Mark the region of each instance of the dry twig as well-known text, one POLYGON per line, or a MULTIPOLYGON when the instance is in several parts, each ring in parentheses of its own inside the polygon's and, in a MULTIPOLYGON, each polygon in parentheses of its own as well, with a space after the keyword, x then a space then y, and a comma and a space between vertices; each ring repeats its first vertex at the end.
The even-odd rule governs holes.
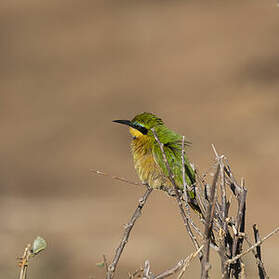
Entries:
POLYGON ((27 268, 29 263, 29 259, 32 257, 37 255, 47 247, 47 243, 46 242, 42 237, 38 236, 37 236, 35 240, 33 242, 32 247, 31 244, 27 244, 27 245, 24 251, 23 256, 19 258, 19 262, 20 272, 19 279, 26 279, 27 273, 27 268))
POLYGON ((153 277, 150 270, 150 264, 149 260, 146 260, 144 264, 143 276, 142 279, 153 279, 153 277))
MULTIPOLYGON (((166 278, 179 272, 178 279, 182 277, 191 260, 198 255, 201 262, 201 279, 208 279, 210 266, 209 260, 210 248, 214 248, 219 254, 221 261, 221 270, 223 279, 233 278, 238 279, 246 279, 245 268, 241 258, 252 250, 256 259, 260 279, 267 279, 268 277, 265 271, 261 256, 261 250, 260 245, 267 239, 279 231, 279 226, 261 240, 257 227, 253 226, 255 242, 252 246, 245 233, 246 197, 248 192, 244 186, 244 179, 239 186, 233 175, 230 167, 224 156, 218 154, 214 146, 213 148, 217 161, 217 168, 211 185, 206 182, 206 175, 202 176, 202 180, 197 179, 196 197, 205 219, 199 219, 204 226, 204 235, 194 223, 191 217, 188 201, 188 191, 191 191, 190 186, 186 183, 184 166, 182 170, 183 180, 183 190, 179 189, 175 182, 175 178, 169 164, 164 150, 164 146, 160 141, 154 129, 151 129, 160 148, 166 168, 168 172, 168 178, 171 182, 173 187, 166 187, 162 186, 160 189, 167 192, 170 196, 175 197, 186 229, 192 241, 196 251, 183 260, 181 260, 173 267, 157 275, 152 274, 149 260, 145 261, 144 268, 136 271, 129 278, 142 275, 144 279, 161 279, 166 278), (237 211, 235 217, 228 213, 233 197, 237 202, 237 211), (194 232, 198 234, 204 238, 204 243, 201 247, 194 232), (243 241, 245 238, 249 245, 248 249, 242 252, 243 241), (229 187, 233 194, 229 200, 227 198, 227 187, 229 187), (182 201, 185 200, 185 211, 182 201), (216 232, 218 233, 216 245, 216 232)), ((125 228, 122 239, 116 251, 112 262, 109 266, 104 256, 104 263, 107 273, 107 279, 112 279, 117 265, 125 246, 128 241, 130 233, 136 221, 141 214, 141 211, 152 189, 147 185, 147 189, 144 195, 140 200, 137 208, 125 228)), ((112 178, 127 183, 140 186, 142 184, 129 181, 128 179, 116 176, 111 176, 112 178)), ((181 153, 182 167, 185 163, 184 152, 184 138, 183 136, 181 153)), ((100 171, 91 170, 100 175, 108 175, 100 171)))
POLYGON ((191 261, 192 260, 196 257, 203 248, 205 246, 201 245, 199 249, 188 256, 188 257, 183 260, 181 260, 173 267, 155 276, 154 279, 161 279, 166 278, 180 271, 180 272, 177 278, 178 279, 182 278, 183 274, 185 273, 186 269, 189 265, 191 261))
POLYGON ((141 215, 142 208, 143 208, 149 196, 153 189, 149 187, 147 187, 146 191, 143 196, 143 197, 139 199, 139 202, 137 207, 128 224, 126 224, 121 242, 120 243, 116 250, 114 258, 112 262, 108 267, 107 275, 106 278, 109 279, 113 278, 115 271, 116 267, 118 263, 124 248, 128 241, 130 233, 136 221, 141 215))
POLYGON ((90 171, 94 172, 94 173, 99 175, 111 177, 113 179, 123 182, 133 185, 139 186, 143 185, 143 184, 131 181, 125 178, 117 176, 111 175, 108 174, 102 171, 91 169, 90 171))
POLYGON ((219 235, 220 239, 219 244, 219 254, 221 261, 221 266, 222 278, 227 279, 228 277, 228 269, 225 263, 227 259, 226 250, 226 246, 228 234, 228 227, 226 219, 227 219, 228 213, 228 203, 226 195, 225 180, 225 169, 223 160, 224 156, 219 156, 216 150, 214 145, 212 143, 212 147, 219 165, 220 167, 220 181, 221 197, 222 201, 221 206, 221 212, 220 217, 221 225, 219 231, 219 235))
MULTIPOLYGON (((147 184, 135 182, 127 179, 126 178, 112 175, 110 175, 102 171, 91 169, 92 172, 98 175, 110 177, 110 178, 133 185, 138 186, 148 186, 147 184)), ((176 195, 174 190, 172 188, 166 187, 162 185, 161 187, 160 185, 160 190, 165 191, 169 196, 174 197, 176 195)))
POLYGON ((32 255, 31 248, 31 244, 28 244, 25 249, 23 255, 19 260, 20 272, 19 279, 24 279, 26 278, 28 263, 29 263, 29 259, 32 255))
MULTIPOLYGON (((261 247, 259 244, 256 248, 255 258, 256 258, 257 263, 258 267, 258 271, 260 279, 266 279, 270 278, 268 277, 263 264, 261 253, 261 247)), ((255 241, 256 243, 261 240, 260 239, 259 231, 256 224, 254 224, 253 227, 255 241)))
POLYGON ((202 245, 201 245, 199 249, 190 255, 184 260, 184 264, 182 269, 177 278, 177 279, 181 279, 184 274, 186 270, 186 269, 189 265, 192 260, 193 259, 197 256, 200 251, 204 248, 204 244, 202 245))
POLYGON ((226 264, 229 265, 227 264, 231 264, 233 263, 242 257, 250 252, 255 248, 260 245, 266 240, 279 231, 279 227, 278 227, 273 230, 273 231, 257 242, 246 250, 240 254, 236 255, 234 258, 227 260, 226 264))
POLYGON ((218 164, 217 168, 213 181, 211 189, 210 197, 209 202, 207 209, 207 211, 205 223, 205 242, 201 271, 201 278, 204 279, 208 278, 208 272, 210 268, 209 259, 210 240, 212 235, 212 228, 213 218, 216 200, 216 185, 217 183, 220 170, 220 166, 218 164))
POLYGON ((157 275, 153 275, 151 271, 150 270, 150 262, 147 260, 145 261, 143 273, 143 279, 161 279, 166 278, 180 271, 180 272, 177 278, 178 279, 182 278, 183 275, 190 262, 197 256, 202 249, 203 249, 204 245, 202 245, 199 249, 191 254, 183 260, 180 260, 174 267, 170 268, 163 272, 157 275))

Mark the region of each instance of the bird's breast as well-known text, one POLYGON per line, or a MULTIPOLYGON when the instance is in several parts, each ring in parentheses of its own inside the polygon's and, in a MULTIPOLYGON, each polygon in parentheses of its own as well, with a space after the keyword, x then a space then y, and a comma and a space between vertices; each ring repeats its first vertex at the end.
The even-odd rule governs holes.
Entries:
POLYGON ((160 186, 168 184, 167 181, 168 180, 163 173, 161 169, 155 160, 152 151, 152 143, 148 142, 148 139, 141 138, 137 138, 132 141, 131 147, 136 171, 142 183, 147 183, 150 187, 155 188, 159 188, 160 186))

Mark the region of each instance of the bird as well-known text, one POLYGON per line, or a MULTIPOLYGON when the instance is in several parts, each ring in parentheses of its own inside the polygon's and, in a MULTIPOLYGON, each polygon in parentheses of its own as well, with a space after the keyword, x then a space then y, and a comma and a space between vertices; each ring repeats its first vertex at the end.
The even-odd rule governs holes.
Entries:
MULTIPOLYGON (((159 144, 156 139, 153 132, 154 130, 163 147, 169 166, 174 177, 175 184, 183 192, 184 188, 183 181, 183 167, 185 170, 185 181, 189 187, 187 191, 188 202, 192 209, 202 217, 202 213, 196 199, 196 193, 195 189, 196 181, 196 174, 186 154, 184 156, 184 166, 182 166, 182 136, 171 130, 165 125, 161 118, 150 112, 145 112, 135 116, 132 120, 113 120, 113 122, 129 126, 129 130, 132 137, 131 148, 135 169, 139 178, 143 184, 147 184, 154 189, 162 189, 162 187, 173 187, 172 183, 169 177, 169 171, 165 163, 159 144)), ((189 141, 184 141, 184 145, 187 147, 191 144, 189 141)))

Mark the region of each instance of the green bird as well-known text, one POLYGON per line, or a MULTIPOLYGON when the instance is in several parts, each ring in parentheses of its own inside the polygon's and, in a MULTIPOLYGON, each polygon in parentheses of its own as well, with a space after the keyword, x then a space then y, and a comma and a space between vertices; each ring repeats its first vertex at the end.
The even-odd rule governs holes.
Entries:
MULTIPOLYGON (((167 128, 162 120, 154 114, 145 112, 136 116, 131 120, 114 120, 114 122, 130 126, 130 133, 132 136, 131 149, 136 171, 142 183, 144 183, 155 189, 160 189, 162 186, 167 187, 173 187, 173 186, 169 178, 169 174, 159 145, 154 136, 152 129, 153 128, 157 135, 159 140, 163 145, 163 148, 167 158, 168 163, 174 176, 175 182, 179 189, 183 191, 183 174, 181 154, 182 154, 182 136, 167 128)), ((201 215, 202 214, 196 200, 195 184, 196 180, 195 173, 186 155, 184 157, 185 178, 187 185, 191 187, 191 190, 187 193, 189 203, 192 208, 201 215)), ((188 146, 191 142, 185 141, 184 145, 188 146)))

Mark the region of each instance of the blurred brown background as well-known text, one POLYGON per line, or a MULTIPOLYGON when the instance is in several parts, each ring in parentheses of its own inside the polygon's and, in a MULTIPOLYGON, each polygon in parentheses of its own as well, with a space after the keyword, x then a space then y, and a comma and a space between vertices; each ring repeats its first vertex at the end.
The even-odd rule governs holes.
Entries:
MULTIPOLYGON (((0 215, 0 278, 15 278, 17 274, 16 257, 21 255, 26 244, 39 235, 48 240, 48 250, 31 262, 30 278, 104 278, 103 270, 95 266, 104 253, 111 259, 124 227, 144 189, 92 174, 90 168, 102 170, 113 175, 119 175, 137 181, 129 151, 130 137, 126 128, 112 123, 112 119, 131 119, 135 114, 145 111, 154 112, 163 118, 168 126, 194 142, 188 155, 203 173, 212 164, 214 157, 211 147, 211 142, 228 157, 238 178, 245 177, 248 190, 248 229, 254 223, 258 223, 262 236, 278 225, 279 105, 279 10, 275 1, 46 1, 22 0, 1 2, 0 16, 1 48, 0 54, 1 122, 0 215)), ((127 272, 136 270, 148 257, 155 273, 163 271, 194 250, 186 233, 175 202, 161 192, 154 192, 148 202, 143 215, 136 225, 118 268, 118 278, 127 278, 127 272)), ((279 242, 277 234, 263 245, 263 255, 270 278, 279 278, 278 254, 279 242)), ((253 256, 245 257, 249 279, 256 276, 253 256)), ((187 272, 187 278, 199 278, 199 265, 196 261, 187 272)))

